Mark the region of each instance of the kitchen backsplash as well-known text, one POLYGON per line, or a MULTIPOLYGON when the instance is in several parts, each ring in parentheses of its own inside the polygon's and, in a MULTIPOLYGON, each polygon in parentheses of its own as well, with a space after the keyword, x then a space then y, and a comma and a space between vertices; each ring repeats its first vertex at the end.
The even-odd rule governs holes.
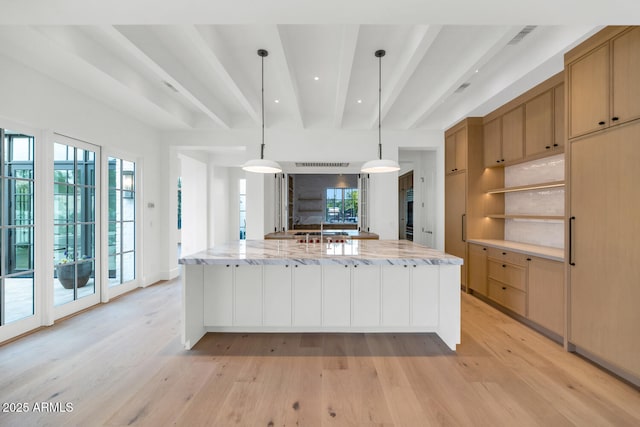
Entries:
MULTIPOLYGON (((542 189, 508 193, 505 194, 505 213, 513 215, 543 215, 560 216, 564 215, 565 191, 563 186, 558 188, 542 189)), ((559 248, 564 248, 564 221, 558 220, 507 219, 505 223, 505 240, 559 248)), ((564 180, 564 154, 557 155, 512 166, 505 167, 505 186, 510 187, 564 180)))

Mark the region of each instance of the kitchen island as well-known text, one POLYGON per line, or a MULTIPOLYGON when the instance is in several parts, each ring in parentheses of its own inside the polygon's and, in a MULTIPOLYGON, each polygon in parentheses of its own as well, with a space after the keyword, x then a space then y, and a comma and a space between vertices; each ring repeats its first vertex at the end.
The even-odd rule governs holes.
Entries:
POLYGON ((460 341, 460 266, 463 260, 409 241, 351 240, 340 243, 300 243, 294 240, 256 240, 232 242, 181 258, 179 262, 183 265, 183 345, 189 350, 208 332, 435 332, 452 351, 460 341))

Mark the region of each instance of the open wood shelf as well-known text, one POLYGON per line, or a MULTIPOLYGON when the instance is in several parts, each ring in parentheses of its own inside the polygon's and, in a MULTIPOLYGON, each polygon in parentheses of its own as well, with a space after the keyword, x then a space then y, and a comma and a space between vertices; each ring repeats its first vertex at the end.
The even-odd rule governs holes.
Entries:
POLYGON ((531 190, 553 188, 564 187, 566 181, 554 181, 550 182, 533 184, 511 187, 502 188, 494 189, 487 191, 487 194, 497 194, 511 192, 527 191, 531 190))
POLYGON ((542 220, 563 220, 566 218, 563 216, 541 215, 516 215, 495 214, 491 214, 486 216, 489 218, 498 219, 521 219, 542 220))

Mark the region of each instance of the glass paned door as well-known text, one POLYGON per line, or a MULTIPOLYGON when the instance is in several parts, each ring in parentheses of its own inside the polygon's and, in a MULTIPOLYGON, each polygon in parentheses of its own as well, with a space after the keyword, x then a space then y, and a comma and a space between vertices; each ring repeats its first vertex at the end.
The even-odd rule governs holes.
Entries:
POLYGON ((0 326, 34 315, 34 246, 35 242, 34 233, 34 137, 5 129, 0 129, 0 138, 2 145, 0 152, 0 301, 0 326))
POLYGON ((54 148, 54 261, 55 268, 53 284, 54 288, 54 305, 59 306, 83 299, 89 304, 97 303, 99 290, 97 268, 97 233, 96 213, 98 206, 96 179, 99 165, 97 149, 92 149, 84 144, 64 144, 56 141, 54 148))
POLYGON ((109 202, 108 219, 109 223, 108 234, 109 268, 108 274, 110 287, 134 280, 136 276, 135 253, 135 231, 136 227, 135 218, 136 193, 135 184, 136 169, 135 163, 114 157, 108 157, 109 202))

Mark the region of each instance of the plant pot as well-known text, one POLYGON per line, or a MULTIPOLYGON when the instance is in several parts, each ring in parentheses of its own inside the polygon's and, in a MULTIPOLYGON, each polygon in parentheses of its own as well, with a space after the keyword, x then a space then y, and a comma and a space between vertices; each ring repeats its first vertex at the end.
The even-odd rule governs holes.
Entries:
MULTIPOLYGON (((75 270, 76 264, 58 264, 56 267, 57 277, 61 284, 66 289, 74 289, 75 270)), ((77 263, 77 287, 80 288, 85 286, 88 282, 93 270, 91 262, 77 263)))

